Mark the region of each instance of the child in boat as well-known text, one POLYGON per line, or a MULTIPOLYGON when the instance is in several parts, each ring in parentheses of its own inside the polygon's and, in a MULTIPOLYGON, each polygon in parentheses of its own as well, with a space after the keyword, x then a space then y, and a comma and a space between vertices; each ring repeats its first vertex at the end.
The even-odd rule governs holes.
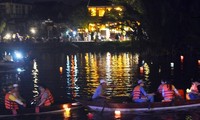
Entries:
POLYGON ((106 99, 106 92, 107 84, 105 80, 103 79, 100 80, 100 85, 96 88, 95 92, 92 97, 92 100, 95 100, 106 99))
POLYGON ((190 89, 191 90, 189 94, 190 101, 191 100, 193 100, 200 99, 200 95, 199 91, 200 87, 200 83, 196 81, 194 83, 193 81, 190 89))
POLYGON ((133 102, 141 103, 142 102, 146 102, 151 101, 149 102, 154 102, 154 96, 153 95, 155 94, 147 94, 145 90, 144 89, 144 81, 143 80, 139 80, 138 83, 139 84, 135 87, 134 88, 132 94, 133 97, 132 98, 133 102))
POLYGON ((176 95, 180 97, 181 99, 181 96, 178 91, 173 84, 172 85, 170 80, 166 80, 166 82, 163 86, 162 91, 162 97, 165 98, 161 101, 164 102, 171 102, 174 98, 175 100, 176 95))

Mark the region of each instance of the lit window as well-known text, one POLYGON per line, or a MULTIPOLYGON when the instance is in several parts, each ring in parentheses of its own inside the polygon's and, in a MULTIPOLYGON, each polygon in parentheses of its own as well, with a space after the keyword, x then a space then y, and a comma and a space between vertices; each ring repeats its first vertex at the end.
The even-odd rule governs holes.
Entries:
POLYGON ((96 16, 96 8, 89 8, 90 13, 91 11, 91 16, 96 16))
POLYGON ((102 17, 104 16, 105 10, 101 9, 100 11, 99 9, 99 16, 102 17))
POLYGON ((120 11, 122 11, 122 8, 118 7, 116 7, 115 10, 120 11))

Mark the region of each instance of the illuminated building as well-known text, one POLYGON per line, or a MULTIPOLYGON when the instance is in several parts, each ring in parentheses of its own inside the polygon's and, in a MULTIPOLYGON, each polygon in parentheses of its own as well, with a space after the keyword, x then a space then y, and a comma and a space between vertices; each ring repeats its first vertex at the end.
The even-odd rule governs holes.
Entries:
MULTIPOLYGON (((128 38, 125 38, 126 33, 120 28, 120 21, 106 21, 108 22, 100 23, 102 22, 93 23, 89 23, 89 26, 88 31, 92 33, 92 32, 95 33, 93 40, 97 39, 112 40, 116 39, 120 40, 124 40, 128 38), (119 36, 117 35, 120 35, 119 38, 115 38, 119 36), (98 36, 99 38, 96 37, 98 36)), ((110 2, 106 0, 89 0, 87 7, 90 14, 90 16, 95 17, 100 21, 102 20, 106 13, 108 13, 112 11, 118 11, 116 12, 120 15, 118 16, 123 15, 124 7, 122 6, 114 5, 110 2)), ((131 28, 124 26, 123 25, 123 29, 128 31, 131 28)))

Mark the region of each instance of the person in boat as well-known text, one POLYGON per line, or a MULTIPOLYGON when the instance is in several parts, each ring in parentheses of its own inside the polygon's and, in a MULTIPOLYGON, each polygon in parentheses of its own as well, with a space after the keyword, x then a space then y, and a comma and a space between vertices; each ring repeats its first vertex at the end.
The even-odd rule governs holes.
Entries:
POLYGON ((157 90, 159 94, 160 93, 161 95, 162 91, 163 85, 166 83, 164 79, 163 80, 162 78, 161 83, 158 88, 157 90))
POLYGON ((106 99, 106 94, 107 82, 103 79, 100 80, 100 85, 96 88, 95 92, 92 97, 92 100, 99 100, 106 99))
POLYGON ((162 94, 162 89, 164 84, 166 83, 164 79, 163 80, 162 78, 161 83, 158 88, 157 91, 156 97, 158 101, 162 100, 163 99, 162 94))
POLYGON ((192 100, 200 99, 200 95, 199 91, 200 87, 200 83, 196 81, 194 83, 193 81, 190 89, 189 97, 191 101, 192 100))
POLYGON ((162 95, 163 99, 162 102, 171 102, 174 98, 175 100, 176 96, 180 96, 178 97, 181 98, 181 96, 178 91, 173 84, 172 85, 170 80, 166 80, 166 82, 163 86, 162 91, 162 95))
POLYGON ((13 87, 15 91, 13 94, 15 97, 19 99, 24 103, 26 102, 25 99, 22 98, 19 91, 19 85, 17 84, 13 84, 13 87))
POLYGON ((26 107, 26 105, 21 99, 16 96, 16 89, 12 86, 14 85, 12 85, 8 86, 8 88, 9 92, 6 93, 5 98, 5 108, 11 110, 16 110, 22 107, 26 107))
POLYGON ((140 103, 145 102, 149 102, 147 101, 151 102, 154 102, 154 94, 147 94, 147 93, 144 89, 144 81, 142 80, 138 80, 138 85, 135 87, 134 88, 132 94, 133 97, 132 98, 133 102, 140 103))
POLYGON ((49 106, 53 104, 54 103, 54 99, 52 93, 50 91, 45 85, 41 84, 39 85, 37 86, 39 86, 39 90, 40 92, 39 96, 34 99, 35 100, 37 101, 37 106, 41 107, 42 106, 49 106))

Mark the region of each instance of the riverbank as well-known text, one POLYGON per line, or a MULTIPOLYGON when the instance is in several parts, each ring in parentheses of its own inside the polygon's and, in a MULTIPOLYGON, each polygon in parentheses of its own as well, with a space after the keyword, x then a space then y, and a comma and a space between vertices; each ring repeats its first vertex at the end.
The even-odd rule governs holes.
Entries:
POLYGON ((66 51, 77 52, 86 52, 91 51, 95 52, 104 51, 131 51, 132 48, 131 43, 130 41, 120 42, 116 41, 114 42, 67 42, 63 43, 57 42, 37 43, 25 43, 21 42, 5 43, 0 43, 0 45, 1 51, 10 50, 22 49, 28 51, 47 51, 51 52, 58 51, 56 52, 62 51, 62 52, 66 51))

